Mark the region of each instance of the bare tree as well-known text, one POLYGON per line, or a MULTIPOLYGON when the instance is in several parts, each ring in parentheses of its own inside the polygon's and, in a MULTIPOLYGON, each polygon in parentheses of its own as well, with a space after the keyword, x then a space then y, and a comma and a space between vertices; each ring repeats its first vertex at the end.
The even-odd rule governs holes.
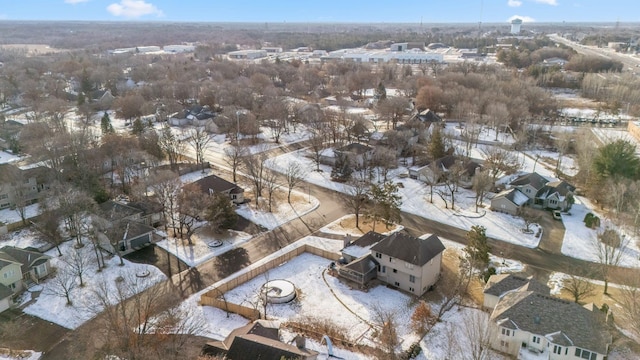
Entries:
POLYGON ((620 291, 620 298, 619 302, 622 308, 621 312, 628 329, 631 330, 636 337, 636 339, 640 338, 640 284, 636 278, 634 284, 623 286, 620 291))
POLYGON ((535 209, 528 207, 524 207, 520 209, 519 213, 520 217, 524 220, 525 224, 525 229, 523 230, 527 233, 531 233, 530 226, 540 220, 541 216, 539 212, 535 209))
POLYGON ((76 277, 69 269, 64 268, 58 270, 55 275, 49 283, 49 285, 45 291, 50 294, 59 297, 65 298, 67 307, 73 304, 71 297, 71 293, 77 286, 76 277))
POLYGON ((288 201, 291 205, 291 193, 294 188, 304 181, 305 176, 307 175, 305 170, 301 167, 299 163, 295 161, 290 161, 287 166, 285 170, 285 174, 288 188, 288 201))
POLYGON ((569 275, 569 279, 568 279, 563 282, 563 286, 566 291, 570 293, 573 298, 575 303, 578 303, 585 298, 595 295, 595 285, 588 279, 574 275, 569 275))
POLYGON ((177 209, 177 197, 182 184, 177 174, 171 171, 159 171, 154 176, 151 182, 152 183, 151 187, 153 194, 153 196, 162 207, 165 227, 167 231, 170 225, 172 229, 176 229, 175 218, 175 213, 177 209))
POLYGON ((478 208, 482 203, 485 195, 487 191, 490 191, 494 184, 492 178, 488 172, 483 170, 475 174, 473 178, 473 184, 472 186, 475 191, 476 195, 475 204, 475 211, 478 212, 478 208))
POLYGON ((278 177, 277 172, 267 168, 264 172, 263 184, 267 192, 268 204, 268 211, 272 213, 273 196, 278 187, 277 181, 278 177))
POLYGON ((400 339, 397 332, 397 315, 393 312, 382 308, 378 305, 374 305, 373 310, 374 322, 378 330, 377 338, 381 343, 383 349, 387 354, 391 355, 395 354, 395 349, 400 345, 400 339))
POLYGON ((257 206, 259 202, 259 198, 262 196, 262 192, 264 185, 264 179, 266 156, 262 153, 255 154, 250 154, 245 156, 242 160, 248 172, 248 176, 252 183, 255 191, 256 205, 257 206))
POLYGON ((494 331, 488 314, 479 310, 467 312, 461 325, 461 336, 464 340, 467 350, 466 352, 471 360, 487 360, 491 358, 491 342, 494 337, 495 331, 494 331))
POLYGON ((202 171, 204 173, 204 161, 205 163, 204 155, 207 148, 211 140, 210 136, 203 127, 197 127, 190 130, 187 140, 194 150, 196 155, 196 162, 201 165, 202 171))
POLYGON ((573 140, 573 134, 570 132, 564 131, 555 135, 557 136, 554 141, 556 147, 558 151, 558 159, 556 164, 556 168, 555 170, 556 176, 560 176, 561 172, 562 160, 565 156, 570 147, 573 140))
POLYGON ((593 241, 593 245, 598 259, 600 271, 604 281, 604 294, 608 294, 608 285, 609 275, 611 268, 620 265, 622 260, 622 256, 628 246, 629 240, 626 236, 620 236, 617 231, 609 227, 605 227, 597 236, 593 241))
POLYGON ((192 313, 171 307, 178 301, 178 296, 173 288, 160 284, 145 289, 146 284, 133 275, 122 275, 114 289, 105 282, 98 283, 92 295, 92 301, 95 311, 101 315, 97 319, 100 323, 98 335, 104 340, 104 347, 109 353, 123 358, 143 360, 155 358, 168 358, 178 359, 186 349, 186 338, 194 335, 203 330, 203 323, 192 313))
POLYGON ((160 134, 159 141, 159 145, 167 157, 170 163, 172 169, 176 170, 177 163, 184 149, 184 145, 183 141, 176 136, 171 129, 172 128, 166 122, 160 134))
POLYGON ((229 165, 232 169, 233 178, 233 182, 236 183, 237 181, 237 170, 241 163, 243 158, 247 155, 247 151, 245 147, 231 145, 224 149, 224 155, 223 159, 227 165, 229 165))
POLYGON ((322 134, 313 130, 311 135, 310 142, 310 148, 313 162, 316 164, 316 171, 320 172, 321 155, 324 148, 324 140, 322 134))
POLYGON ((492 182, 496 180, 500 174, 505 173, 509 174, 520 168, 520 164, 518 160, 517 155, 513 152, 502 148, 498 146, 487 146, 482 149, 485 159, 484 166, 491 176, 492 182))
POLYGON ((350 185, 347 189, 347 194, 348 196, 344 198, 345 203, 350 210, 354 212, 356 220, 356 228, 359 228, 359 221, 360 215, 364 209, 369 199, 369 190, 370 186, 369 182, 361 179, 356 179, 352 178, 348 184, 350 185))
POLYGON ((84 288, 84 276, 88 270, 88 268, 90 263, 88 258, 81 253, 81 250, 75 248, 63 261, 67 266, 67 270, 72 274, 78 277, 79 281, 79 286, 84 288))
MULTIPOLYGON (((420 175, 425 183, 429 186, 430 190, 430 198, 428 202, 433 203, 433 199, 434 187, 439 184, 443 175, 442 169, 439 167, 435 161, 432 161, 424 171, 420 175)), ((445 205, 446 207, 446 200, 445 205)))
POLYGON ((39 222, 32 222, 35 229, 43 235, 46 242, 56 247, 59 256, 63 256, 59 246, 65 241, 60 230, 61 217, 57 211, 48 209, 46 210, 41 206, 42 211, 39 216, 39 222))
POLYGON ((209 199, 202 192, 197 184, 192 183, 184 186, 177 197, 179 228, 179 232, 181 236, 186 236, 189 245, 193 245, 192 236, 196 230, 205 225, 204 219, 205 211, 209 199))

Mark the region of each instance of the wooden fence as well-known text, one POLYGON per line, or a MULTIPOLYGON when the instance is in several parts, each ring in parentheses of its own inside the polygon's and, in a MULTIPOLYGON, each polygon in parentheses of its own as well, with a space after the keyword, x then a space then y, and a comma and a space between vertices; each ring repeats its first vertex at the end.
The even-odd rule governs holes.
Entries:
POLYGON ((279 256, 261 265, 251 269, 220 284, 218 286, 203 294, 200 299, 199 304, 202 305, 212 306, 227 311, 235 313, 248 318, 252 320, 260 318, 260 312, 255 309, 239 305, 226 302, 222 299, 221 295, 280 265, 306 252, 328 259, 332 261, 336 261, 340 258, 340 254, 320 249, 310 245, 305 244, 279 256))

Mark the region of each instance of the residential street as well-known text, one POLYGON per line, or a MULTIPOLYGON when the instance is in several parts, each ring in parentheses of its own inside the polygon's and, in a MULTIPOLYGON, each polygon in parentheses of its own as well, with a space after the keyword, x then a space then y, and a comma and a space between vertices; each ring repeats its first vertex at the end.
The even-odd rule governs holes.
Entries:
MULTIPOLYGON (((211 259, 195 267, 174 275, 171 279, 155 286, 172 286, 179 293, 181 298, 185 298, 211 285, 217 281, 259 260, 273 252, 301 238, 315 233, 323 226, 351 212, 343 206, 341 199, 345 195, 305 182, 299 189, 306 189, 320 201, 320 206, 315 210, 301 217, 291 221, 271 231, 261 233, 245 244, 222 255, 211 259)), ((548 275, 553 270, 583 276, 592 275, 595 264, 562 255, 557 244, 557 237, 561 235, 556 228, 558 224, 551 223, 555 229, 548 235, 556 239, 547 246, 545 241, 544 249, 533 249, 501 241, 490 239, 492 253, 520 261, 528 265, 532 272, 541 277, 548 275)), ((73 359, 79 343, 89 348, 102 342, 99 336, 93 336, 93 341, 86 341, 86 334, 96 334, 95 328, 98 322, 94 319, 74 331, 70 331, 64 338, 43 355, 42 359, 53 359, 60 360, 73 359)), ((460 229, 411 214, 402 213, 402 224, 408 233, 414 236, 419 236, 425 233, 433 233, 443 238, 465 244, 467 229, 460 229)), ((612 271, 610 282, 621 283, 640 275, 639 269, 618 268, 612 271)), ((207 159, 217 167, 225 168, 225 164, 221 164, 212 159, 207 159)), ((276 152, 284 150, 279 148, 270 151, 276 152)))

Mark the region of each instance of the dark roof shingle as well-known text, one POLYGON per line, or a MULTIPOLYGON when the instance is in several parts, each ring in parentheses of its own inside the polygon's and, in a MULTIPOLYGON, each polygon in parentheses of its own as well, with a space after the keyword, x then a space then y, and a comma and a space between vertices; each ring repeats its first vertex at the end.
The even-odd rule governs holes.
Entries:
POLYGON ((396 232, 386 237, 371 248, 372 250, 394 258, 400 259, 414 265, 422 266, 445 250, 444 246, 437 236, 433 234, 426 239, 422 239, 396 232))

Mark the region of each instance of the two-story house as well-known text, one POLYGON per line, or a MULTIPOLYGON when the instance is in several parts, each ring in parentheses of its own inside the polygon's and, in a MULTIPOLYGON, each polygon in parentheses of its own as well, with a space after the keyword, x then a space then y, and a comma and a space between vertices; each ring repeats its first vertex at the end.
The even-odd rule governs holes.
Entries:
MULTIPOLYGON (((519 358, 522 351, 537 354, 536 358, 555 360, 584 359, 591 360, 602 360, 606 358, 612 338, 607 329, 606 321, 608 315, 591 304, 583 306, 576 303, 553 297, 548 294, 548 288, 530 279, 513 276, 498 278, 490 278, 485 291, 485 297, 490 288, 494 294, 499 294, 490 318, 493 329, 491 343, 493 349, 519 358)), ((485 307, 491 308, 493 301, 485 299, 485 307)))
POLYGON ((346 157, 351 163, 352 167, 361 167, 366 164, 372 161, 374 154, 374 148, 370 146, 358 143, 352 143, 335 149, 334 152, 336 158, 341 155, 346 157))
POLYGON ((94 215, 104 222, 104 228, 99 238, 101 247, 107 251, 113 252, 115 248, 122 256, 161 240, 154 234, 154 228, 148 224, 153 221, 143 209, 116 201, 108 201, 99 205, 99 211, 94 215))
POLYGON ((438 183, 444 180, 448 173, 453 170, 454 166, 460 168, 456 173, 457 180, 459 185, 464 188, 470 188, 473 183, 473 178, 481 169, 480 161, 465 159, 459 156, 453 155, 448 155, 423 165, 417 165, 409 167, 409 174, 410 178, 416 179, 427 183, 434 182, 438 183))
POLYGON ((528 206, 539 208, 566 211, 570 209, 574 202, 573 196, 576 188, 565 181, 550 181, 542 176, 534 172, 520 176, 508 184, 508 189, 500 193, 491 200, 491 210, 508 213, 516 216, 522 206, 528 206))
POLYGON ((33 283, 37 283, 43 278, 49 275, 51 271, 49 260, 50 256, 34 251, 9 246, 0 247, 0 312, 9 308, 13 303, 11 299, 23 290, 27 284, 33 283))
POLYGON ((22 170, 16 166, 11 164, 0 164, 0 209, 12 208, 19 204, 27 205, 36 202, 38 197, 38 186, 36 178, 31 171, 22 170))
POLYGON ((386 236, 373 232, 369 232, 346 246, 342 251, 345 264, 339 265, 338 274, 347 280, 355 282, 362 286, 371 280, 376 279, 407 292, 420 296, 435 284, 439 278, 441 272, 442 256, 445 247, 436 235, 418 238, 400 233, 394 233, 386 236))

